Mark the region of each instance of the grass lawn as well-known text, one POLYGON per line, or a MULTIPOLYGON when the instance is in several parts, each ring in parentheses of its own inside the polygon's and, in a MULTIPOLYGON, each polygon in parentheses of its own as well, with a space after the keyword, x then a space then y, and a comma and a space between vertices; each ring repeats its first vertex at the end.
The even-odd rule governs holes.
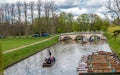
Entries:
POLYGON ((15 48, 26 45, 31 44, 31 43, 39 41, 47 38, 50 37, 50 36, 46 37, 28 37, 14 38, 8 38, 0 39, 0 42, 2 46, 2 50, 4 51, 15 48))
POLYGON ((120 37, 119 37, 116 39, 112 38, 112 33, 106 33, 108 32, 104 33, 104 34, 107 38, 109 44, 113 51, 114 52, 120 57, 120 37))
POLYGON ((3 75, 3 64, 2 55, 1 44, 0 45, 0 75, 3 75))
POLYGON ((4 63, 3 62, 4 68, 9 66, 25 58, 31 56, 29 55, 33 55, 33 54, 38 52, 54 44, 58 42, 58 37, 60 36, 57 36, 44 42, 42 42, 38 44, 27 47, 24 48, 13 52, 6 53, 3 55, 3 59, 4 63))

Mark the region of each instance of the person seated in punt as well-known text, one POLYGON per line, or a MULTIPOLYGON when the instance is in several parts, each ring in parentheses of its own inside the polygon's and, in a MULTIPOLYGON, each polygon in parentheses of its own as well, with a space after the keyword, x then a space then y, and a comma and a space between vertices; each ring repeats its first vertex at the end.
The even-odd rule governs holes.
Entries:
POLYGON ((50 57, 45 59, 45 63, 48 64, 52 64, 50 63, 55 62, 55 57, 54 56, 50 56, 50 57))
POLYGON ((50 49, 48 49, 49 54, 49 58, 45 58, 43 65, 44 66, 49 66, 55 63, 55 57, 51 55, 53 54, 51 53, 50 49))

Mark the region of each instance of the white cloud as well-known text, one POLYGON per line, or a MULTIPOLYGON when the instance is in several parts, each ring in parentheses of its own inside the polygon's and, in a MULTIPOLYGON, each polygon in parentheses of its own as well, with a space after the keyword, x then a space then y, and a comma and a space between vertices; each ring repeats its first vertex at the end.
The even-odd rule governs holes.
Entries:
POLYGON ((103 7, 97 9, 96 12, 97 14, 97 12, 102 13, 107 12, 108 11, 106 7, 105 6, 101 6, 103 7))
POLYGON ((59 5, 79 5, 80 4, 79 0, 52 0, 55 1, 56 4, 59 5))
POLYGON ((104 14, 100 13, 96 13, 100 18, 105 19, 106 17, 104 14))
MULTIPOLYGON (((93 7, 94 8, 99 7, 105 4, 105 0, 88 0, 87 4, 86 2, 87 7, 93 7)), ((107 1, 108 0, 106 0, 106 1, 107 1)))
POLYGON ((61 9, 62 12, 71 13, 74 15, 80 15, 86 13, 88 13, 87 9, 84 8, 80 9, 77 7, 73 8, 65 9, 61 9))

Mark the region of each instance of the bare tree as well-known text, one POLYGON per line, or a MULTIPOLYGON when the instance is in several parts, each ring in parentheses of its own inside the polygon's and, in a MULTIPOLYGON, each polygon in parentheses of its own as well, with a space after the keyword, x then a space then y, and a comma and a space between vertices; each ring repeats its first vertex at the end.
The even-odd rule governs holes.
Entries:
POLYGON ((15 32, 14 25, 14 21, 15 9, 15 4, 11 4, 9 7, 10 9, 10 25, 9 30, 9 34, 13 36, 15 32))
POLYGON ((9 31, 10 19, 10 7, 9 9, 10 4, 9 3, 5 3, 3 6, 4 17, 3 30, 4 30, 3 35, 5 36, 9 35, 9 31))
POLYGON ((25 1, 23 6, 24 8, 24 13, 25 21, 24 26, 25 24, 24 28, 25 30, 25 34, 28 35, 28 31, 27 24, 27 7, 28 5, 25 1))
POLYGON ((17 6, 18 19, 18 25, 19 35, 21 38, 22 33, 20 32, 22 32, 21 19, 21 3, 19 2, 18 1, 16 6, 17 6))
POLYGON ((5 20, 5 19, 4 15, 5 17, 4 13, 5 15, 4 4, 1 4, 0 9, 0 35, 3 35, 5 30, 4 29, 6 28, 3 28, 3 24, 5 20))
POLYGON ((56 19, 57 15, 57 11, 56 13, 57 8, 55 7, 55 3, 56 2, 52 1, 50 3, 50 8, 52 20, 52 24, 50 25, 52 25, 51 30, 54 35, 56 27, 55 25, 56 23, 55 24, 57 17, 56 19))
POLYGON ((41 0, 38 0, 37 3, 37 7, 39 20, 39 29, 40 31, 39 32, 41 36, 41 29, 42 27, 40 22, 41 14, 41 3, 42 5, 41 0))
POLYGON ((51 6, 50 2, 45 2, 44 6, 44 10, 46 23, 45 24, 47 34, 49 31, 50 33, 50 26, 47 25, 50 25, 50 21, 49 23, 50 17, 50 4, 51 6))
POLYGON ((106 7, 110 10, 111 13, 115 13, 118 19, 118 24, 120 24, 120 0, 108 0, 107 5, 106 3, 106 7))
POLYGON ((11 4, 10 8, 11 10, 11 22, 13 26, 14 21, 15 9, 15 4, 11 4))
POLYGON ((2 25, 2 7, 0 3, 0 33, 1 35, 2 25))
POLYGON ((33 33, 33 23, 34 11, 34 2, 32 1, 31 0, 30 4, 31 16, 32 22, 31 29, 31 33, 33 33))
POLYGON ((2 8, 1 3, 0 6, 0 26, 2 23, 2 10, 3 12, 2 8))

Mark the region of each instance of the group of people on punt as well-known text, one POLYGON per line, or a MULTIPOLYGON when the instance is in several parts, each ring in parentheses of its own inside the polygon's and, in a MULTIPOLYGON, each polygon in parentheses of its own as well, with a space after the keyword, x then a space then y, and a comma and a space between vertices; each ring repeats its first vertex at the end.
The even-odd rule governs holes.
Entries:
POLYGON ((52 64, 50 63, 55 62, 55 57, 51 55, 53 54, 51 52, 49 48, 49 58, 46 58, 45 60, 46 64, 52 64))

